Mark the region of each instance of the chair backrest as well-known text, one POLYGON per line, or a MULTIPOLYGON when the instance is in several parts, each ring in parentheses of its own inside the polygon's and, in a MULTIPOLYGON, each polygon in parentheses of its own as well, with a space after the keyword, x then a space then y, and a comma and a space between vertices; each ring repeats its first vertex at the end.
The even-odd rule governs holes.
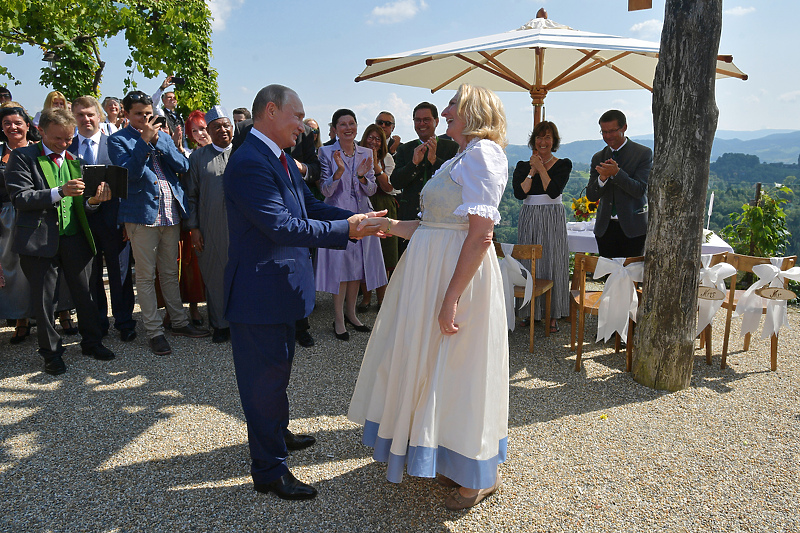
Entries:
MULTIPOLYGON (((753 267, 762 264, 771 264, 770 258, 758 257, 744 255, 733 253, 727 253, 726 261, 733 266, 737 272, 731 278, 731 293, 735 290, 738 274, 740 272, 753 273, 753 267)), ((789 256, 782 259, 781 270, 787 270, 795 266, 797 260, 797 256, 789 256)))
POLYGON ((718 252, 720 253, 713 254, 710 261, 709 267, 711 267, 724 262, 727 262, 728 252, 718 252))
MULTIPOLYGON (((571 290, 576 290, 580 288, 583 283, 585 286, 585 273, 593 274, 596 269, 599 257, 586 255, 581 252, 577 252, 574 257, 574 271, 571 286, 571 290)), ((627 257, 623 264, 627 266, 632 263, 645 261, 643 256, 627 257)))
MULTIPOLYGON (((536 279, 536 267, 535 263, 537 259, 541 259, 542 255, 542 246, 538 244, 532 245, 514 244, 511 257, 517 260, 531 260, 531 266, 530 270, 532 279, 536 279)), ((498 257, 506 257, 502 249, 501 243, 495 242, 494 243, 495 250, 498 257)))
MULTIPOLYGON (((537 244, 533 245, 514 244, 512 254, 511 253, 512 258, 519 260, 525 260, 540 259, 542 256, 542 246, 537 244)), ((505 255, 502 249, 501 243, 497 242, 494 242, 495 250, 498 257, 504 257, 505 255)))

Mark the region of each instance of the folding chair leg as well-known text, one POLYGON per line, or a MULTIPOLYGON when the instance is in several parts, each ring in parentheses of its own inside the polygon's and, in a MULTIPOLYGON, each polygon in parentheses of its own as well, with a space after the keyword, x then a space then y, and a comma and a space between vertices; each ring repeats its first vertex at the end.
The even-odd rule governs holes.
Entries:
POLYGON ((727 357, 731 325, 731 320, 732 310, 728 309, 726 321, 722 353, 720 369, 725 369, 727 366, 727 357))
POLYGON ((699 344, 698 348, 701 349, 703 349, 705 345, 705 331, 704 329, 703 334, 700 335, 699 340, 699 344))
POLYGON ((551 315, 551 297, 552 291, 548 290, 545 294, 545 336, 549 337, 550 333, 551 315))
POLYGON ((570 302, 570 324, 571 328, 570 343, 570 351, 575 351, 576 324, 576 320, 577 306, 572 302, 570 302))
POLYGON ((615 353, 619 353, 621 346, 621 335, 617 332, 616 331, 614 335, 615 337, 615 353))
POLYGON ((626 344, 626 372, 632 372, 632 355, 634 334, 635 324, 636 324, 633 320, 629 319, 629 323, 628 334, 626 344))
POLYGON ((705 339, 706 355, 706 361, 707 365, 712 365, 712 358, 711 329, 711 325, 709 324, 703 331, 700 338, 702 344, 705 339))
POLYGON ((578 338, 576 350, 576 359, 575 370, 576 372, 580 371, 581 367, 581 363, 582 351, 584 336, 585 318, 585 313, 580 312, 578 327, 578 338))
POLYGON ((745 352, 750 350, 749 349, 751 338, 751 334, 747 333, 744 340, 743 349, 745 352))
POLYGON ((778 337, 776 333, 771 336, 771 370, 776 372, 777 368, 777 355, 778 337))
POLYGON ((535 298, 533 298, 530 303, 529 338, 529 353, 534 353, 534 316, 535 302, 535 298))

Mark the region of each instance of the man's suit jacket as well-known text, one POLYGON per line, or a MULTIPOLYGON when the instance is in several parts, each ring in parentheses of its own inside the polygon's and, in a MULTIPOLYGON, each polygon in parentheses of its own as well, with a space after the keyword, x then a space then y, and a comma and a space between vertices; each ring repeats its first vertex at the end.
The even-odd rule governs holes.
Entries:
MULTIPOLYGON (((7 189, 17 213, 12 249, 17 254, 41 257, 54 257, 59 249, 59 230, 58 209, 52 201, 50 190, 54 184, 49 183, 41 165, 50 165, 49 157, 43 155, 41 142, 11 151, 5 176, 7 189)), ((84 207, 84 197, 79 195, 74 203, 79 223, 94 254, 95 248, 84 207)), ((68 160, 62 162, 70 173, 70 179, 80 178, 80 160, 68 160)))
POLYGON ((604 235, 612 215, 612 208, 615 204, 621 229, 628 238, 638 237, 646 234, 647 224, 647 183, 653 162, 652 149, 629 140, 624 144, 615 157, 620 169, 616 176, 608 179, 604 186, 600 186, 596 166, 612 157, 612 150, 608 145, 592 157, 589 180, 586 195, 590 201, 599 201, 594 232, 598 237, 604 235))
POLYGON ((151 225, 155 222, 158 212, 160 191, 156 174, 153 169, 153 155, 160 155, 161 168, 175 198, 180 206, 180 217, 185 219, 186 215, 183 189, 177 174, 187 172, 189 167, 188 159, 177 150, 172 139, 165 132, 159 132, 157 141, 155 145, 143 141, 140 132, 131 126, 127 126, 108 138, 108 154, 112 164, 128 168, 128 197, 120 202, 118 222, 151 225))
MULTIPOLYGON (((321 166, 311 129, 308 125, 304 125, 304 133, 298 137, 295 146, 288 149, 284 150, 287 154, 297 161, 306 165, 308 169, 305 181, 310 184, 315 184, 320 180, 321 174, 321 166)), ((235 152, 241 145, 247 136, 253 125, 253 119, 247 119, 235 124, 234 137, 232 143, 232 150, 235 152)))
POLYGON ((396 166, 390 178, 391 185, 397 189, 402 189, 402 193, 399 198, 399 206, 398 217, 402 220, 415 220, 419 212, 419 199, 422 188, 443 163, 455 156, 459 148, 458 144, 454 141, 440 138, 437 143, 436 160, 432 165, 426 156, 419 165, 415 165, 412 160, 414 151, 422 142, 418 139, 400 145, 394 157, 396 166))
POLYGON ((223 179, 224 184, 230 241, 224 279, 225 295, 225 318, 230 322, 246 324, 292 324, 311 313, 315 298, 314 273, 308 248, 321 247, 345 248, 349 238, 349 225, 346 219, 352 212, 328 205, 316 199, 302 179, 295 165, 288 164, 290 178, 279 159, 266 144, 252 133, 248 133, 240 148, 230 157, 223 179))
MULTIPOLYGON (((100 220, 109 228, 116 228, 119 209, 120 198, 115 197, 100 204, 97 210, 92 213, 88 213, 90 225, 93 231, 97 231, 97 221, 100 220)), ((112 164, 108 154, 108 136, 105 132, 101 130, 101 136, 98 145, 97 156, 95 165, 108 165, 112 164)), ((76 134, 72 143, 67 150, 74 154, 80 154, 80 138, 76 134)))

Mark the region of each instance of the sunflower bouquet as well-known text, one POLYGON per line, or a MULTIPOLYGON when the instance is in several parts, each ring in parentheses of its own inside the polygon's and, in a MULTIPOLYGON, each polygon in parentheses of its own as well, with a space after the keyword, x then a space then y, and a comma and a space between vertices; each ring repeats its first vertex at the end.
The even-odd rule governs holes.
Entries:
POLYGON ((593 217, 597 210, 598 206, 598 202, 589 201, 585 195, 572 200, 572 207, 574 214, 575 221, 587 221, 593 217))

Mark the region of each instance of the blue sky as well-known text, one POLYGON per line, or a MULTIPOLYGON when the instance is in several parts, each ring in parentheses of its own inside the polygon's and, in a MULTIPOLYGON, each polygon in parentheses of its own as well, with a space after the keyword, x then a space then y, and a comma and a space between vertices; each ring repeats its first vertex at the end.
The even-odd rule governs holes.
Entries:
MULTIPOLYGON (((399 120, 396 131, 406 141, 414 137, 410 111, 419 101, 428 100, 442 108, 452 95, 448 90, 432 94, 428 90, 367 81, 356 83, 352 80, 365 68, 365 59, 515 29, 534 17, 539 7, 545 7, 551 19, 579 30, 659 41, 664 12, 664 0, 655 0, 653 9, 628 13, 626 0, 536 0, 462 0, 456 3, 431 0, 358 0, 347 2, 284 2, 245 0, 215 0, 208 2, 215 15, 212 64, 218 71, 222 104, 228 108, 251 105, 256 91, 269 83, 282 83, 295 89, 303 100, 307 115, 326 125, 335 109, 345 106, 355 110, 361 125, 369 124, 381 109, 391 110, 399 120)), ((726 79, 717 81, 717 103, 720 110, 719 130, 800 129, 800 70, 796 56, 798 41, 796 25, 800 17, 800 1, 778 0, 767 2, 725 0, 720 53, 733 55, 736 65, 750 76, 748 81, 726 79)), ((599 138, 597 119, 606 108, 621 108, 628 116, 630 136, 652 133, 651 93, 642 91, 552 92, 546 99, 546 116, 560 127, 563 142, 599 138)), ((0 55, 0 59, 24 84, 10 87, 16 99, 32 112, 39 110, 49 89, 38 85, 41 51, 30 49, 21 58, 0 55)), ((526 93, 499 93, 505 105, 509 123, 509 140, 514 144, 525 144, 533 121, 529 97, 526 93)), ((115 39, 101 52, 107 64, 101 88, 104 95, 121 95, 127 51, 121 39, 115 39)), ((161 81, 145 79, 138 75, 139 88, 151 94, 161 81)), ((438 131, 446 129, 442 121, 438 131)))

